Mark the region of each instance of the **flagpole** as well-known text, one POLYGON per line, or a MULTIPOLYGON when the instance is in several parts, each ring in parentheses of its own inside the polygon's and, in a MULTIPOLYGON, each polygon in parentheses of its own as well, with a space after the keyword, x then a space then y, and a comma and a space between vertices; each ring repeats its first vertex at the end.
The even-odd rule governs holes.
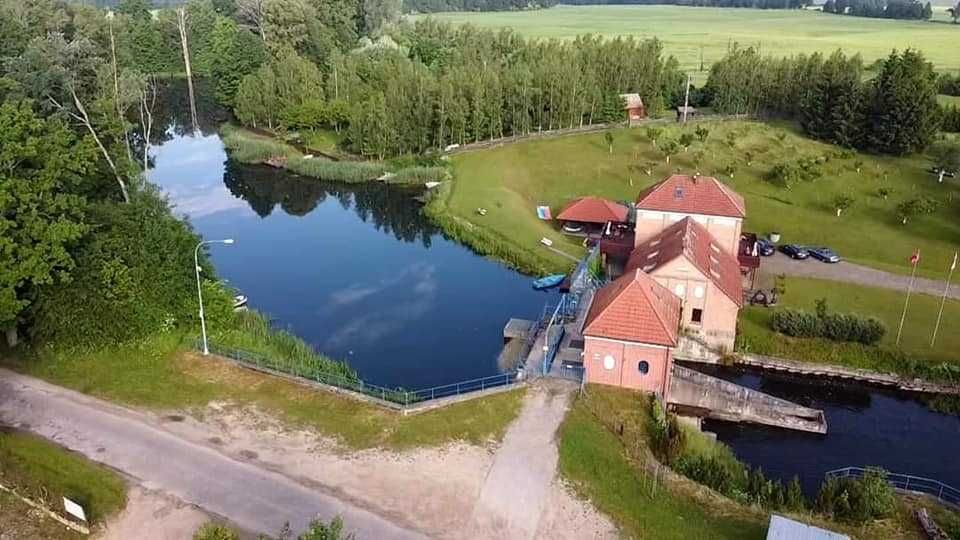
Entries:
POLYGON ((908 305, 914 281, 916 270, 919 264, 919 256, 913 266, 909 283, 906 297, 896 339, 896 345, 899 345, 908 305))
POLYGON ((937 319, 931 340, 931 348, 934 347, 935 341, 941 321, 946 299, 948 294, 953 273, 957 265, 958 256, 955 253, 955 257, 951 266, 945 286, 940 305, 937 319))

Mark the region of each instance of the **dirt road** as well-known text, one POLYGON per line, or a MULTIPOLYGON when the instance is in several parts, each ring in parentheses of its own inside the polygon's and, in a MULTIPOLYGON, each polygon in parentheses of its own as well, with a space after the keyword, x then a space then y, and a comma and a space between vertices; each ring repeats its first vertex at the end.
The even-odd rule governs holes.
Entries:
POLYGON ((148 416, 0 369, 0 421, 32 431, 95 460, 108 464, 138 479, 145 488, 164 491, 184 501, 226 517, 246 530, 277 533, 287 521, 295 532, 305 530, 310 519, 317 516, 327 520, 340 514, 360 538, 422 538, 410 523, 397 523, 319 489, 310 489, 282 475, 228 457, 210 448, 175 436, 148 416))

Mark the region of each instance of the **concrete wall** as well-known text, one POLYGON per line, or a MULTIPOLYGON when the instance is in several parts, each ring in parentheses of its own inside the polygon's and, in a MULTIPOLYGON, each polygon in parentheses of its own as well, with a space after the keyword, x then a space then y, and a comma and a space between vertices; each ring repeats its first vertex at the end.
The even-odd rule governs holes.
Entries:
POLYGON ((670 387, 673 362, 671 349, 664 347, 596 338, 586 336, 585 341, 584 356, 585 382, 616 386, 644 391, 665 396, 670 387), (648 363, 649 369, 645 375, 639 371, 639 364, 642 360, 648 363))
POLYGON ((737 256, 742 225, 742 219, 738 218, 669 212, 642 210, 637 209, 635 247, 647 241, 671 225, 689 216, 702 225, 712 234, 722 248, 735 257, 737 256))

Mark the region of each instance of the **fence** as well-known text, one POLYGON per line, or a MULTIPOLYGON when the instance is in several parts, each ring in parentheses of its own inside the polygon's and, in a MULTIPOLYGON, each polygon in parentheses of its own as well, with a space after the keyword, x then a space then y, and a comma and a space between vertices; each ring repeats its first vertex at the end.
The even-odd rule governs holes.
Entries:
MULTIPOLYGON (((889 484, 896 489, 909 492, 923 493, 935 497, 938 501, 960 507, 960 490, 933 479, 902 474, 886 472, 886 479, 889 484)), ((840 469, 829 471, 825 474, 825 478, 843 478, 850 477, 857 478, 862 477, 868 469, 857 467, 847 467, 840 469)))
POLYGON ((517 382, 517 375, 515 371, 416 390, 408 390, 401 388, 392 389, 369 383, 357 378, 352 378, 319 370, 307 365, 303 362, 272 358, 252 352, 216 345, 211 343, 208 348, 212 354, 228 358, 250 368, 276 375, 287 376, 367 396, 393 408, 401 409, 439 399, 492 389, 509 385, 517 382))

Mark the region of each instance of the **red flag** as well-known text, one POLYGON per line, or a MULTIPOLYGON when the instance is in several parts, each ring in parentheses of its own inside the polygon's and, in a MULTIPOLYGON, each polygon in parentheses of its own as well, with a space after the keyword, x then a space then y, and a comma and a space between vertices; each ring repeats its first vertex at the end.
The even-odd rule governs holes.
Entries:
POLYGON ((915 266, 919 263, 920 259, 920 253, 919 249, 916 249, 914 253, 911 255, 910 260, 910 265, 915 266))

